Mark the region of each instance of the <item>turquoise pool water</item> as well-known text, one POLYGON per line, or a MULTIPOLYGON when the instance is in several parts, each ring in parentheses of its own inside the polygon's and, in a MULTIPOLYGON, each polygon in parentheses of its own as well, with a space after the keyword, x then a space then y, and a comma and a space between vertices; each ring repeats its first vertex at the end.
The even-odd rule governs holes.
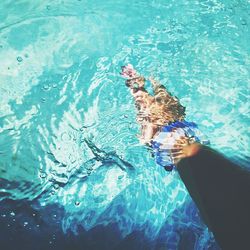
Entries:
MULTIPOLYGON (((177 249, 182 243, 181 232, 193 232, 189 249, 204 249, 208 246, 217 249, 212 235, 200 220, 198 213, 177 173, 168 173, 155 164, 153 159, 145 147, 140 145, 136 137, 140 127, 135 122, 135 107, 123 80, 119 75, 120 66, 130 63, 145 76, 155 75, 187 108, 187 120, 196 122, 211 141, 211 146, 247 168, 249 160, 249 44, 249 1, 237 0, 176 1, 170 0, 127 0, 93 1, 61 0, 51 1, 3 0, 0 4, 0 179, 0 200, 25 200, 36 203, 36 209, 58 203, 66 212, 57 225, 66 233, 70 231, 78 235, 80 226, 88 231, 99 225, 117 224, 123 238, 135 231, 142 231, 151 242, 161 239, 164 249, 177 249)), ((13 218, 12 214, 1 214, 8 217, 13 218)))

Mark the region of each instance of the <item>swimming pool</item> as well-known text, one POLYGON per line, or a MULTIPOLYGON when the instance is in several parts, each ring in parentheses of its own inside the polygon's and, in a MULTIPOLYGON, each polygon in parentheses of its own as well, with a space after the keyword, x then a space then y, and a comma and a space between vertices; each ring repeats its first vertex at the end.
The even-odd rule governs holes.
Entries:
POLYGON ((87 249, 114 249, 118 246, 122 249, 207 249, 218 249, 212 235, 201 221, 197 210, 176 172, 167 173, 155 164, 153 159, 144 146, 140 145, 136 137, 139 128, 135 121, 135 111, 133 102, 123 81, 119 76, 120 66, 130 63, 145 76, 155 75, 187 108, 187 119, 196 122, 209 138, 213 147, 247 168, 249 160, 249 44, 249 1, 237 0, 223 1, 215 0, 185 1, 161 0, 93 1, 61 0, 51 1, 3 0, 0 5, 0 160, 0 191, 2 231, 1 236, 9 245, 7 234, 23 231, 23 235, 32 235, 34 241, 41 233, 46 235, 43 250, 48 246, 56 248, 63 235, 74 235, 75 239, 90 232, 97 237, 84 238, 84 242, 91 242, 87 249), (101 226, 118 235, 116 239, 102 236, 102 243, 93 243, 98 237, 94 232, 101 226), (124 247, 134 235, 130 248, 124 247), (27 207, 32 208, 32 212, 27 213, 27 207))

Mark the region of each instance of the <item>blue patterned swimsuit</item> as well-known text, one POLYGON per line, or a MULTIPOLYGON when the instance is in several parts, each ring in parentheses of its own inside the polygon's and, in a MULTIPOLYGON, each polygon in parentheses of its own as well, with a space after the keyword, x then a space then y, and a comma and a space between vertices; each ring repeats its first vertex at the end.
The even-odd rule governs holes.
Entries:
POLYGON ((205 145, 209 144, 209 140, 207 140, 203 133, 199 130, 197 124, 193 122, 181 121, 177 121, 172 123, 171 123, 162 127, 160 132, 151 140, 151 143, 155 158, 157 164, 165 168, 166 171, 172 171, 175 167, 171 154, 170 155, 171 150, 178 139, 183 136, 190 138, 195 142, 198 142, 205 145))

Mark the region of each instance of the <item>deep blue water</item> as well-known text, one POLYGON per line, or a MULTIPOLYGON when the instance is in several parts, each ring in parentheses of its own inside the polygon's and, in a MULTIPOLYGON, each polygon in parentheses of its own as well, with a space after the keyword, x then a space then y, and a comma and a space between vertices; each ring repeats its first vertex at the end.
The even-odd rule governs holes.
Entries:
POLYGON ((195 206, 176 172, 168 173, 156 165, 148 150, 138 142, 136 135, 140 130, 135 121, 136 114, 132 98, 119 74, 121 65, 132 63, 138 71, 146 76, 155 75, 187 108, 187 120, 195 121, 209 138, 213 147, 244 167, 248 167, 249 157, 249 37, 249 19, 250 9, 248 0, 202 0, 198 1, 144 0, 93 1, 61 0, 53 1, 3 0, 0 4, 0 201, 0 240, 5 249, 166 249, 174 250, 218 249, 212 235, 203 223, 195 206))

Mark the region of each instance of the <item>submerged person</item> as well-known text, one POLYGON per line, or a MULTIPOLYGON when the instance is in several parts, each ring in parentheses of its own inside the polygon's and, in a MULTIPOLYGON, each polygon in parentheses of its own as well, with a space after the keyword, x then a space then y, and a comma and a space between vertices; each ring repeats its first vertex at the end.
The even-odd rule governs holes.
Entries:
POLYGON ((130 88, 131 95, 134 97, 136 107, 138 112, 137 115, 137 121, 141 126, 141 134, 139 137, 140 142, 152 148, 157 164, 165 168, 165 170, 170 171, 175 167, 175 164, 182 155, 182 148, 187 144, 197 142, 204 144, 208 144, 208 141, 202 139, 203 135, 199 130, 197 125, 193 122, 187 122, 185 119, 185 107, 181 105, 178 99, 170 94, 164 86, 152 78, 149 78, 153 88, 154 94, 151 96, 145 88, 145 83, 146 79, 142 76, 130 65, 124 66, 123 65, 121 74, 126 80, 126 86, 130 88))
POLYGON ((218 244, 224 250, 246 250, 250 249, 250 198, 249 194, 250 188, 250 171, 242 168, 211 148, 203 144, 209 144, 208 140, 202 140, 203 135, 198 129, 195 123, 185 121, 185 109, 180 103, 177 98, 173 97, 165 88, 154 80, 150 79, 154 89, 154 95, 150 95, 145 88, 145 78, 141 76, 135 71, 131 65, 122 68, 122 76, 127 77, 126 84, 130 89, 131 93, 135 100, 136 106, 138 110, 137 119, 141 126, 142 134, 140 138, 142 142, 150 146, 155 152, 157 163, 162 166, 167 170, 172 170, 175 165, 179 174, 193 200, 197 206, 204 221, 208 227, 213 233, 218 244))

